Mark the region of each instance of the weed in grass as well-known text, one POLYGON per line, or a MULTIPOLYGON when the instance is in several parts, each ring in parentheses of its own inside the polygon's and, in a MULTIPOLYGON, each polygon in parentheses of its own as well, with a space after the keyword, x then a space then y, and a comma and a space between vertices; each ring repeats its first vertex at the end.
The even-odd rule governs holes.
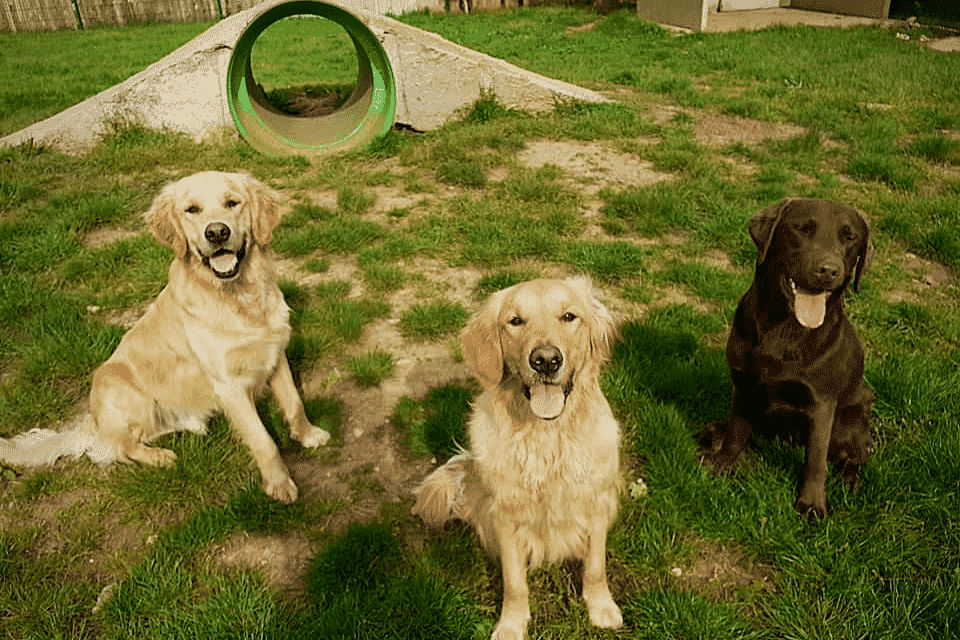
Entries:
POLYGON ((361 339, 365 326, 372 320, 385 316, 390 310, 389 303, 381 299, 346 299, 352 285, 346 281, 333 281, 316 287, 311 291, 287 285, 284 291, 287 303, 292 308, 291 323, 293 331, 287 350, 288 359, 295 370, 319 359, 332 356, 340 352, 344 343, 352 343, 361 339))
POLYGON ((912 155, 921 157, 931 162, 942 163, 960 164, 960 143, 940 134, 920 135, 907 145, 907 152, 912 155))
POLYGON ((382 159, 397 156, 409 139, 404 133, 395 128, 392 128, 381 135, 376 137, 367 144, 366 153, 375 158, 382 159))
POLYGON ((332 253, 344 253, 355 252, 382 238, 384 233, 378 224, 346 215, 337 215, 328 219, 316 222, 297 229, 285 224, 280 227, 274 237, 273 246, 280 253, 295 257, 306 255, 316 250, 332 253))
POLYGON ((401 289, 422 278, 419 274, 410 274, 404 268, 385 265, 370 265, 363 268, 362 277, 371 292, 380 293, 387 293, 401 289))
POLYGON ((358 384, 365 387, 375 386, 393 374, 395 364, 392 353, 377 350, 360 357, 351 358, 348 363, 348 367, 358 384))
POLYGON ((483 276, 478 284, 478 297, 483 298, 499 290, 540 277, 538 273, 533 271, 524 271, 520 272, 510 271, 496 273, 483 276))
POLYGON ((695 203, 688 193, 669 184, 660 184, 645 188, 605 194, 604 199, 609 203, 602 208, 605 218, 628 223, 634 232, 644 236, 658 236, 671 229, 690 227, 696 216, 695 203))
POLYGON ((587 242, 577 242, 570 245, 562 257, 563 261, 601 280, 612 281, 638 276, 644 271, 645 258, 650 255, 650 250, 625 242, 609 242, 605 243, 587 242))
POLYGON ((596 103, 562 102, 556 105, 554 111, 555 118, 543 135, 554 137, 567 137, 577 140, 620 140, 659 133, 660 128, 641 117, 638 109, 616 103, 596 103))
POLYGON ((432 389, 421 404, 407 397, 399 402, 392 417, 392 422, 397 429, 407 432, 409 445, 414 454, 420 456, 432 456, 440 460, 445 460, 457 453, 460 449, 468 446, 468 437, 465 420, 470 411, 470 403, 477 393, 476 388, 450 385, 432 389))
POLYGON ((665 135, 660 143, 649 149, 650 158, 657 169, 666 172, 676 172, 694 176, 715 175, 717 168, 715 163, 710 162, 706 150, 694 140, 685 133, 665 135))
POLYGON ((885 183, 894 188, 905 191, 913 191, 916 187, 917 177, 911 168, 898 156, 887 153, 868 151, 859 151, 850 156, 846 169, 846 173, 851 176, 864 181, 874 180, 885 183))
POLYGON ((339 210, 351 214, 358 215, 365 212, 376 203, 376 199, 375 195, 365 193, 353 187, 347 186, 340 188, 337 192, 337 205, 339 210))
POLYGON ((450 160, 441 164, 437 169, 437 178, 443 182, 458 186, 481 188, 485 186, 486 182, 486 175, 484 169, 477 162, 450 160))
POLYGON ((481 90, 480 95, 463 117, 463 123, 475 124, 486 123, 510 115, 512 111, 500 104, 494 91, 490 90, 481 90))
POLYGON ((960 268, 960 210, 957 206, 955 197, 948 195, 898 197, 896 194, 877 198, 876 207, 880 215, 878 229, 892 234, 906 241, 911 250, 923 256, 937 260, 953 268, 960 268))
POLYGON ((312 258, 303 263, 303 267, 307 270, 316 273, 326 273, 330 267, 330 260, 327 258, 312 258))
POLYGON ((405 337, 422 340, 438 338, 455 332, 462 328, 468 316, 467 311, 458 303, 437 302, 430 304, 416 304, 402 314, 399 324, 401 332, 405 337))
POLYGON ((742 295, 750 287, 751 275, 738 274, 695 262, 675 262, 656 274, 657 279, 687 286, 693 294, 703 299, 719 302, 728 305, 737 303, 742 295))
POLYGON ((689 107, 701 107, 705 105, 705 100, 698 90, 694 88, 692 82, 689 77, 683 76, 672 76, 665 78, 659 79, 653 82, 651 88, 655 92, 668 95, 674 99, 680 106, 689 107))

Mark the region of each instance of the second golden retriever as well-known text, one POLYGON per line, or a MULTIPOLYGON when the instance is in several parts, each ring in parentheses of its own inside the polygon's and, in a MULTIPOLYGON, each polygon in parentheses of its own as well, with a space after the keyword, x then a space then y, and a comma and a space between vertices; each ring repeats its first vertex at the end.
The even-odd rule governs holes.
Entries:
POLYGON ((289 314, 269 258, 268 246, 279 219, 279 195, 247 175, 205 171, 164 187, 145 216, 154 237, 174 250, 168 283, 135 326, 125 334, 112 356, 94 372, 90 399, 90 413, 76 428, 60 433, 39 428, 0 443, 0 459, 16 464, 48 464, 65 455, 76 457, 85 454, 103 465, 117 460, 163 466, 176 460, 174 452, 146 444, 164 434, 180 430, 204 432, 208 417, 221 410, 238 436, 249 448, 262 476, 265 493, 282 502, 294 502, 299 493, 276 446, 256 413, 255 395, 269 385, 291 430, 292 437, 306 447, 317 447, 329 441, 330 433, 309 423, 284 353, 290 336, 289 314))
POLYGON ((502 613, 493 633, 494 640, 518 640, 525 637, 530 614, 526 569, 570 557, 584 560, 583 595, 593 625, 614 629, 622 625, 622 615, 609 590, 606 577, 606 536, 617 512, 621 479, 619 469, 619 426, 599 386, 601 367, 609 355, 615 328, 610 313, 594 296, 587 278, 560 280, 534 280, 494 293, 464 331, 462 342, 466 358, 485 389, 476 401, 469 428, 471 447, 431 473, 418 490, 414 512, 428 524, 437 527, 449 519, 461 519, 474 526, 484 547, 502 562, 504 593, 502 613))

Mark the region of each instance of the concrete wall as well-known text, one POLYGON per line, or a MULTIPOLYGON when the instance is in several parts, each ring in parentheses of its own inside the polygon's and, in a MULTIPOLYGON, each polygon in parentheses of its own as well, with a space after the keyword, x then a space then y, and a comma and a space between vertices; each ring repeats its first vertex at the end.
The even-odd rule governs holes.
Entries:
POLYGON ((637 0, 638 15, 653 21, 698 31, 706 30, 707 25, 707 16, 710 8, 716 8, 718 0, 637 0))
POLYGON ((792 0, 791 7, 797 9, 805 9, 840 14, 882 19, 886 19, 889 14, 890 0, 792 0))

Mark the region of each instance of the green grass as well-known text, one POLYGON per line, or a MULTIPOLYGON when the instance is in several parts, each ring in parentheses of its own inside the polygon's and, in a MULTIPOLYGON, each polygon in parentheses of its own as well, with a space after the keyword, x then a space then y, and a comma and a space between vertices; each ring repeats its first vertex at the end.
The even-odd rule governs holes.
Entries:
MULTIPOLYGON (((960 60, 898 41, 893 30, 781 28, 752 33, 673 35, 625 10, 604 16, 582 7, 544 7, 462 16, 412 14, 401 19, 547 75, 611 93, 617 103, 563 103, 538 116, 505 107, 489 92, 440 130, 414 135, 393 130, 367 148, 318 160, 261 157, 242 141, 204 142, 119 121, 90 153, 73 158, 33 144, 0 152, 0 435, 58 423, 82 411, 92 370, 113 351, 125 328, 164 284, 171 254, 149 235, 140 216, 165 182, 205 169, 247 171, 290 197, 274 240, 293 331, 287 354, 311 420, 335 436, 327 448, 311 453, 292 441, 274 402, 263 399, 256 408, 304 491, 294 506, 265 499, 249 454, 218 416, 205 436, 174 433, 158 442, 179 454, 178 464, 160 469, 121 465, 102 470, 85 461, 36 470, 0 468, 0 635, 18 638, 488 638, 500 608, 502 578, 466 526, 430 532, 408 513, 421 472, 467 443, 466 419, 480 386, 465 380, 455 337, 482 300, 498 289, 544 275, 589 274, 620 321, 621 336, 601 383, 623 430, 623 468, 629 487, 642 478, 647 493, 625 492, 608 547, 608 574, 627 621, 624 631, 596 634, 577 592, 580 568, 570 563, 531 572, 532 638, 947 638, 960 617, 960 431, 960 288, 960 182, 956 174, 960 133, 960 60), (736 473, 717 479, 704 472, 693 434, 729 412, 730 386, 723 348, 733 309, 750 281, 756 250, 745 229, 751 213, 790 195, 829 197, 861 208, 872 223, 878 259, 845 308, 866 345, 866 379, 877 394, 873 416, 877 447, 856 495, 831 476, 828 519, 812 527, 792 511, 802 449, 757 438, 736 473), (583 183, 559 161, 536 169, 524 166, 518 154, 540 140, 599 143, 671 176, 650 186, 583 183), (702 122, 734 115, 808 127, 783 138, 712 143, 703 136, 702 122), (312 555, 299 576, 280 571, 295 587, 274 585, 260 561, 283 555, 272 548, 312 555), (253 565, 223 563, 224 550, 260 544, 253 565), (355 461, 376 439, 391 442, 389 458, 355 461), (355 426, 372 415, 385 422, 358 436, 355 426), (383 480, 389 463, 404 480, 383 480)), ((13 131, 117 82, 190 39, 207 25, 153 25, 77 33, 1 34, 0 133, 13 131)), ((329 27, 318 21, 289 21, 257 44, 273 66, 254 69, 265 88, 282 91, 319 82, 304 47, 312 47, 337 87, 355 81, 355 58, 332 70, 338 42, 301 32, 329 27)))
POLYGON ((401 331, 405 336, 416 339, 433 339, 456 332, 464 326, 468 315, 466 310, 458 303, 436 302, 436 303, 415 305, 401 315, 399 326, 401 331))
POLYGON ((0 89, 0 135, 8 134, 39 120, 50 116, 124 80, 186 43, 209 27, 211 23, 136 25, 119 28, 99 28, 81 32, 0 33, 0 49, 5 53, 0 59, 0 74, 12 80, 0 89), (51 77, 60 78, 57 83, 49 83, 51 77))
POLYGON ((349 97, 357 80, 358 66, 355 49, 349 35, 340 25, 328 19, 312 17, 293 17, 274 23, 257 38, 251 50, 251 70, 255 79, 262 87, 268 99, 281 110, 294 114, 301 114, 305 110, 297 102, 295 94, 306 94, 331 109, 338 107, 349 97))
POLYGON ((349 361, 349 367, 357 382, 363 386, 374 386, 378 384, 384 379, 392 375, 395 367, 394 359, 392 353, 381 351, 372 351, 364 356, 353 358, 349 361))

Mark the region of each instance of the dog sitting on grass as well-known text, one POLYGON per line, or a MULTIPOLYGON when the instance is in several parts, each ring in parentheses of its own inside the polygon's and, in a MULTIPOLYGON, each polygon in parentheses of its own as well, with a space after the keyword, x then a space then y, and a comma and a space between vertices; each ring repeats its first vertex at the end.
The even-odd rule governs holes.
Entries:
POLYGON ((608 358, 615 329, 610 313, 594 296, 587 278, 560 280, 534 280, 494 293, 462 334, 463 353, 485 389, 475 403, 469 425, 470 449, 455 456, 428 476, 418 491, 414 512, 430 526, 439 526, 450 519, 461 519, 474 526, 485 549, 502 561, 504 595, 501 615, 492 635, 495 640, 519 640, 525 636, 530 616, 527 569, 571 557, 584 560, 583 595, 593 625, 612 629, 622 626, 622 615, 608 588, 606 574, 606 538, 617 512, 621 478, 619 468, 619 426, 599 386, 600 368, 608 358))

